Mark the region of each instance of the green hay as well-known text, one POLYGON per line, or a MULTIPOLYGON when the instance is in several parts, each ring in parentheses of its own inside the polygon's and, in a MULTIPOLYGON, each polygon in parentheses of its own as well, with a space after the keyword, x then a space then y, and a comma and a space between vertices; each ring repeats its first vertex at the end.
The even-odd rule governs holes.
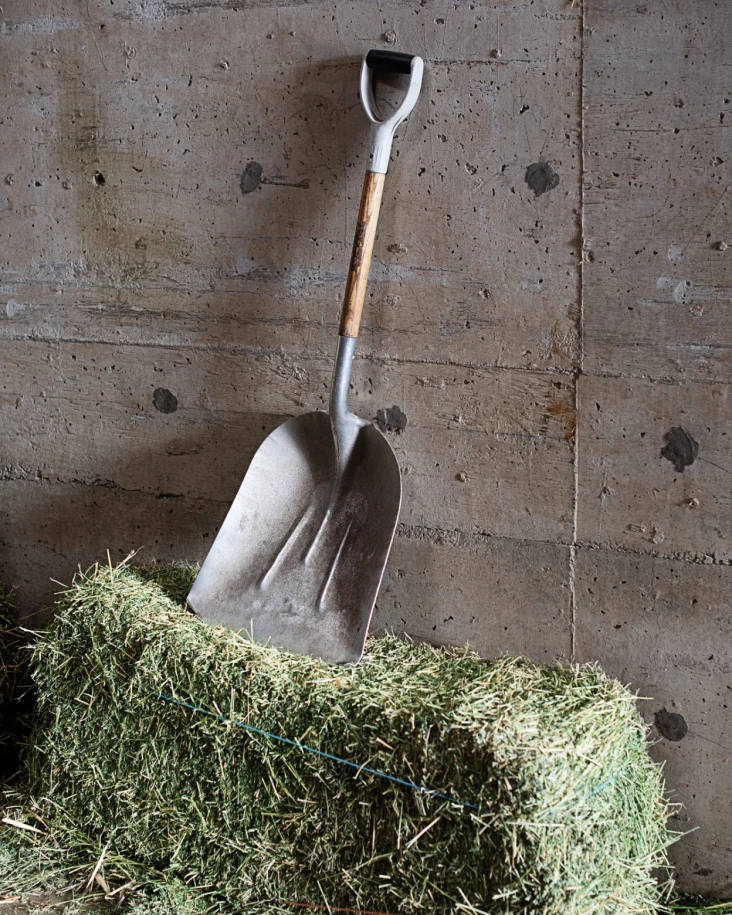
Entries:
POLYGON ((467 650, 447 651, 387 638, 371 640, 362 664, 346 670, 253 644, 228 632, 204 626, 181 606, 195 572, 187 567, 93 568, 59 598, 54 626, 34 650, 34 673, 39 705, 28 770, 32 797, 15 816, 40 828, 41 834, 13 832, 13 841, 31 843, 49 859, 53 848, 70 848, 64 868, 83 884, 104 850, 100 873, 111 890, 129 881, 138 886, 183 886, 219 911, 296 912, 288 902, 402 913, 489 912, 493 915, 581 915, 662 911, 665 896, 653 869, 666 869, 667 810, 660 773, 647 754, 645 727, 630 693, 595 667, 548 667, 509 657, 486 663, 467 650), (477 805, 479 813, 157 699, 157 692, 477 805))
POLYGON ((674 899, 671 906, 671 911, 680 915, 732 915, 732 901, 726 901, 707 899, 697 895, 681 895, 674 899))
MULTIPOLYGON (((0 912, 28 915, 112 915, 211 915, 215 911, 222 911, 220 906, 211 906, 206 894, 197 892, 178 880, 161 880, 160 875, 148 874, 141 884, 121 885, 122 891, 109 898, 96 878, 88 889, 87 883, 105 849, 89 843, 89 837, 74 831, 68 832, 54 824, 53 838, 8 830, 0 840, 0 912), (16 901, 22 909, 6 909, 16 901), (89 864, 89 854, 94 862, 89 864)), ((123 867, 144 877, 144 870, 129 862, 122 862, 123 867)), ((29 808, 25 813, 27 819, 39 825, 29 808)), ((115 872, 116 862, 112 855, 110 871, 115 872)))

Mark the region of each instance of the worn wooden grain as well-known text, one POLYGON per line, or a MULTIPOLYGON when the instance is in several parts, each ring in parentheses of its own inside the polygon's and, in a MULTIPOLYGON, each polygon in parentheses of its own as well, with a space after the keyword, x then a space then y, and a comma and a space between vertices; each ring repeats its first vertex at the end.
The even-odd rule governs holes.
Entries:
POLYGON ((705 563, 732 563, 732 459, 730 452, 732 432, 732 388, 727 385, 692 384, 676 385, 631 378, 584 377, 580 379, 579 424, 579 474, 578 535, 579 542, 705 563), (662 453, 674 428, 685 430, 698 444, 698 457, 681 471, 662 453))
POLYGON ((663 763, 667 784, 683 807, 676 819, 676 828, 682 831, 694 830, 670 849, 681 886, 695 892, 732 896, 732 855, 726 799, 732 794, 732 718, 729 674, 732 667, 732 569, 591 550, 580 550, 576 566, 577 656, 580 661, 599 660, 606 670, 646 697, 639 705, 657 740, 653 755, 663 763), (671 721, 678 729, 664 728, 664 717, 655 718, 662 709, 682 717, 683 722, 671 721))
MULTIPOLYGON (((222 519, 255 450, 270 431, 290 416, 327 407, 332 360, 310 358, 294 361, 281 355, 241 356, 168 349, 150 351, 144 362, 138 347, 0 342, 0 355, 8 374, 0 387, 5 433, 0 470, 6 477, 108 485, 131 491, 203 498, 219 502, 222 519)), ((410 524, 540 540, 572 540, 574 391, 566 376, 503 370, 449 369, 445 367, 380 364, 358 359, 354 368, 351 407, 363 417, 380 418, 400 461, 404 477, 403 521, 410 524)))
POLYGON ((14 175, 3 242, 3 336, 273 348, 328 353, 337 325, 368 145, 368 127, 357 100, 358 57, 392 28, 401 42, 429 58, 424 93, 400 135, 388 184, 360 345, 363 351, 405 359, 570 369, 576 359, 578 156, 578 15, 556 16, 561 4, 546 1, 527 17, 520 10, 446 4, 341 5, 336 16, 325 4, 205 9, 179 16, 185 4, 122 5, 90 4, 58 25, 53 3, 7 4, 4 44, 12 115, 2 143, 2 160, 14 175), (540 158, 553 163, 562 183, 538 199, 525 182, 526 167, 540 158), (263 167, 260 182, 243 194, 241 179, 252 161, 263 167), (459 57, 445 53, 459 41, 459 57), (502 58, 489 57, 494 43, 502 58))
POLYGON ((730 74, 730 11, 727 3, 662 0, 642 4, 625 2, 587 3, 584 80, 585 85, 584 266, 584 366, 588 371, 664 378, 732 381, 732 158, 729 153, 732 116, 732 78, 730 74))
POLYGON ((347 278, 339 330, 340 335, 350 337, 358 337, 372 256, 385 178, 384 174, 367 171, 365 176, 348 274, 347 278))

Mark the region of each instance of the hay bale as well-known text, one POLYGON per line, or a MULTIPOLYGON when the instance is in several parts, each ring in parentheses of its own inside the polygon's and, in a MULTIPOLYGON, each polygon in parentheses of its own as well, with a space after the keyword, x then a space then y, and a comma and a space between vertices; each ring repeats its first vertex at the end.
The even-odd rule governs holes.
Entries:
POLYGON ((33 662, 39 709, 28 765, 31 789, 44 823, 69 823, 106 849, 107 860, 132 860, 161 876, 212 892, 248 913, 297 911, 288 903, 406 913, 478 912, 568 915, 659 911, 661 896, 653 869, 666 867, 667 810, 660 773, 647 754, 645 728, 630 693, 595 667, 549 667, 510 657, 486 663, 467 650, 440 650, 388 637, 370 640, 362 664, 346 670, 253 644, 227 631, 204 626, 182 606, 194 572, 188 567, 93 568, 59 598, 53 628, 38 642, 33 662), (369 768, 361 770, 263 735, 263 731, 369 768), (433 791, 418 790, 367 770, 378 772, 433 791))

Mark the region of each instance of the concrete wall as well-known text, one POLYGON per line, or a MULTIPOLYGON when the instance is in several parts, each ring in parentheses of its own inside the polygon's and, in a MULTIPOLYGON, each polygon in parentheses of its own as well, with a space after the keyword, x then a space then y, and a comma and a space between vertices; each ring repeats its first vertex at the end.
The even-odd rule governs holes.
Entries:
POLYGON ((732 895, 730 820, 732 529, 732 203, 730 6, 713 0, 593 0, 584 7, 568 0, 383 0, 381 4, 245 0, 5 0, 0 31, 4 109, 0 130, 1 454, 2 578, 18 585, 29 610, 80 564, 141 547, 140 559, 203 559, 258 443, 285 418, 324 405, 362 177, 367 130, 357 97, 358 57, 371 46, 420 52, 429 63, 421 102, 400 133, 386 191, 352 392, 353 407, 367 418, 396 406, 406 418, 388 432, 403 468, 404 507, 376 621, 440 643, 473 643, 482 653, 522 652, 539 659, 596 660, 650 699, 642 705, 660 740, 655 750, 684 809, 678 825, 697 829, 673 849, 682 887, 732 895))

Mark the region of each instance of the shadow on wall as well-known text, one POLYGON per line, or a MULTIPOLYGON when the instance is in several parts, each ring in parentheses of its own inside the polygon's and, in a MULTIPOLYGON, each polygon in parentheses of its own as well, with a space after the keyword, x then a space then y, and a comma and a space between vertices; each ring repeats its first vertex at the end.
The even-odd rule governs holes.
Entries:
MULTIPOLYGON (((45 619, 44 611, 37 618, 37 611, 52 600, 60 585, 68 585, 79 566, 85 568, 97 561, 117 563, 137 549, 140 562, 181 560, 201 561, 228 509, 228 495, 236 493, 242 470, 232 466, 221 482, 222 500, 172 493, 145 491, 145 466, 151 463, 151 454, 132 455, 127 453, 126 462, 142 480, 140 491, 129 491, 111 481, 54 483, 18 480, 3 487, 12 491, 5 496, 2 548, 2 580, 19 588, 16 595, 22 624, 33 628, 45 619)), ((205 431, 187 435, 186 448, 200 448, 205 431)), ((120 462, 119 474, 126 474, 126 467, 120 462)))
MULTIPOLYGON (((68 584, 79 565, 86 567, 96 561, 121 561, 131 550, 140 550, 139 561, 202 560, 215 536, 259 442, 290 415, 261 413, 240 414, 212 429, 182 422, 176 447, 179 454, 210 454, 211 435, 217 436, 217 468, 220 495, 214 498, 197 494, 195 466, 170 481, 170 486, 160 486, 155 454, 121 447, 115 456, 112 480, 107 469, 97 478, 57 482, 51 457, 46 459, 43 471, 18 467, 11 462, 3 486, 0 580, 18 587, 18 603, 26 624, 32 626, 44 618, 38 607, 50 603, 59 583, 68 584), (136 480, 134 490, 125 481, 132 477, 136 480)), ((357 99, 360 59, 323 62, 324 71, 337 67, 345 72, 340 82, 353 88, 353 105, 318 119, 318 129, 309 132, 309 142, 299 135, 298 151, 317 162, 320 169, 342 177, 348 164, 359 163, 358 192, 361 169, 368 161, 369 128, 357 99)), ((255 144, 239 153, 240 136, 232 140, 243 163, 241 174, 231 176, 231 194, 240 208, 241 235, 247 238, 284 236, 292 214, 277 205, 256 208, 254 221, 247 201, 285 181, 269 175, 255 144)), ((168 414, 172 422, 185 394, 161 386, 150 389, 149 420, 168 414)), ((312 80, 304 78, 313 67, 294 70, 294 84, 312 92, 312 80)), ((98 430, 89 416, 87 428, 74 428, 76 440, 93 439, 98 430)), ((241 355, 242 373, 235 386, 244 391, 248 382, 246 355, 241 355)), ((244 297, 241 308, 261 310, 267 304, 244 297)), ((140 373, 151 372, 145 347, 140 348, 140 373)), ((36 424, 47 402, 39 400, 33 406, 36 424)), ((313 235, 313 225, 302 221, 302 237, 313 235)), ((104 105, 96 99, 93 108, 103 120, 104 105)), ((139 407, 130 391, 130 407, 133 414, 139 407)), ((353 200, 354 222, 358 206, 358 195, 353 200)), ((175 452, 168 443, 166 460, 175 452)), ((85 219, 84 208, 80 206, 78 219, 85 219)), ((345 276, 348 254, 344 255, 343 271, 345 276)), ((333 314, 333 326, 337 326, 338 314, 333 314)), ((189 371, 197 372, 195 360, 189 371)), ((285 271, 295 265, 283 263, 285 271)))

